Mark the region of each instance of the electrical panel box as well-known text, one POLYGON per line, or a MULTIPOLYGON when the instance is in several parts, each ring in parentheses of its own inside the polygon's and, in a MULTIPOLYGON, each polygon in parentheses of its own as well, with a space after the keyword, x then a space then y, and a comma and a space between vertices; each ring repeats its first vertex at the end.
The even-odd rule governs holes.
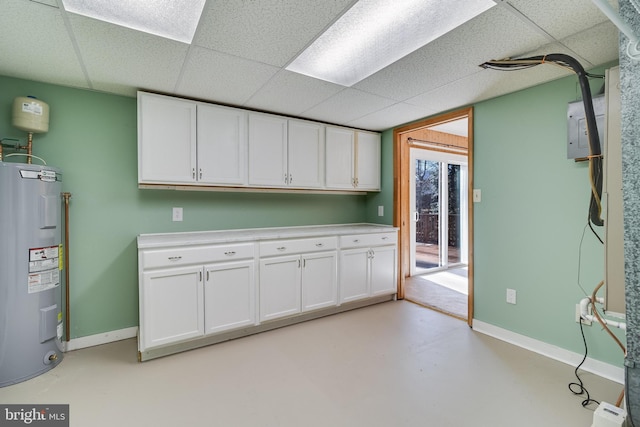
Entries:
MULTIPOLYGON (((567 154, 567 159, 577 159, 586 158, 589 154, 589 145, 584 107, 584 102, 582 100, 569 103, 567 115, 568 119, 568 131, 567 154)), ((601 148, 604 146, 605 128, 605 118, 606 104, 604 96, 593 97, 593 106, 595 114, 601 148)))

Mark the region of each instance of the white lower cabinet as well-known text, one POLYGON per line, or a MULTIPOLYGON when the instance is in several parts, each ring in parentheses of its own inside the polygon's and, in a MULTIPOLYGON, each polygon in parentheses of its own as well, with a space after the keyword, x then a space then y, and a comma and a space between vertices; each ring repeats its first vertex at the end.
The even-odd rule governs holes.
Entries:
POLYGON ((204 300, 205 314, 204 318, 205 324, 204 334, 215 333, 255 324, 255 303, 254 260, 212 264, 205 267, 204 300))
POLYGON ((179 267, 144 273, 141 288, 141 346, 149 348, 198 337, 204 335, 204 321, 202 267, 179 267))
POLYGON ((351 249, 341 251, 340 260, 340 302, 343 303, 359 299, 366 298, 369 294, 369 249, 351 249))
POLYGON ((138 345, 140 361, 296 322, 296 317, 307 319, 350 309, 340 305, 372 297, 372 302, 381 302, 373 297, 396 294, 397 270, 397 232, 367 224, 364 229, 385 230, 366 234, 327 233, 328 228, 340 230, 340 226, 331 226, 311 235, 300 227, 273 232, 268 229, 251 230, 251 237, 247 238, 247 230, 220 232, 209 244, 196 233, 172 233, 168 235, 143 235, 138 238, 140 324, 138 345))
POLYGON ((301 280, 302 298, 302 311, 305 312, 337 305, 337 254, 334 250, 333 252, 327 252, 303 255, 302 260, 302 276, 301 280))
POLYGON ((260 243, 260 322, 294 315, 299 313, 337 305, 337 241, 336 237, 323 237, 312 239, 294 239, 260 243), (322 248, 323 252, 312 252, 322 248), (281 256, 273 256, 277 254, 284 254, 281 256))
POLYGON ((340 242, 342 249, 340 255, 340 271, 339 275, 340 297, 340 304, 374 296, 397 293, 397 233, 380 233, 378 234, 342 236, 340 242))
POLYGON ((300 256, 296 255, 287 256, 264 259, 260 261, 260 321, 266 321, 296 314, 301 311, 300 300, 301 291, 300 286, 301 269, 300 256))

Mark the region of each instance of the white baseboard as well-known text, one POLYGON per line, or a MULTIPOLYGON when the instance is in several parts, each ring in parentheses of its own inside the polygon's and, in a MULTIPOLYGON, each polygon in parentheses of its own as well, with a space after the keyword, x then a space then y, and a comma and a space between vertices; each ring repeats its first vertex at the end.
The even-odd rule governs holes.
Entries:
POLYGON ((66 342, 65 350, 66 352, 80 349, 114 342, 135 337, 137 337, 138 327, 124 328, 126 329, 117 330, 89 336, 72 339, 68 342, 66 342))
MULTIPOLYGON (((515 345, 575 367, 580 363, 584 355, 569 351, 560 347, 537 340, 475 319, 473 321, 473 330, 515 345)), ((616 382, 620 384, 624 384, 624 368, 605 363, 588 357, 580 369, 597 375, 616 382)))

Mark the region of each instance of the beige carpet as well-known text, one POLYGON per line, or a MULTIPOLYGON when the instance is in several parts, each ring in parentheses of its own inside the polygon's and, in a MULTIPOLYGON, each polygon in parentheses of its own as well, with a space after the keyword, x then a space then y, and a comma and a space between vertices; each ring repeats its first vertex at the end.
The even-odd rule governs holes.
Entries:
POLYGON ((466 320, 468 315, 468 291, 467 268, 444 271, 411 277, 408 277, 405 283, 405 298, 410 301, 442 312, 453 316, 459 318, 466 320))

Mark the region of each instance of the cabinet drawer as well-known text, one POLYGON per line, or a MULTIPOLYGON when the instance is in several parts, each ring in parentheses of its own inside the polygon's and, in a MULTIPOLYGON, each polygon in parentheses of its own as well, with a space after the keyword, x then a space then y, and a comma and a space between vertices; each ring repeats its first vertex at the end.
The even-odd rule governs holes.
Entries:
POLYGON ((254 255, 254 243, 244 243, 242 244, 193 247, 168 249, 148 250, 142 251, 142 268, 146 269, 150 268, 208 263, 222 261, 252 258, 254 255))
POLYGON ((385 233, 379 233, 355 235, 340 236, 340 247, 343 248, 375 246, 397 244, 397 232, 387 232, 385 233))
POLYGON ((294 254, 298 253, 322 251, 329 250, 333 250, 337 248, 337 237, 319 237, 321 238, 298 239, 283 240, 264 242, 260 243, 260 257, 279 255, 294 254))

